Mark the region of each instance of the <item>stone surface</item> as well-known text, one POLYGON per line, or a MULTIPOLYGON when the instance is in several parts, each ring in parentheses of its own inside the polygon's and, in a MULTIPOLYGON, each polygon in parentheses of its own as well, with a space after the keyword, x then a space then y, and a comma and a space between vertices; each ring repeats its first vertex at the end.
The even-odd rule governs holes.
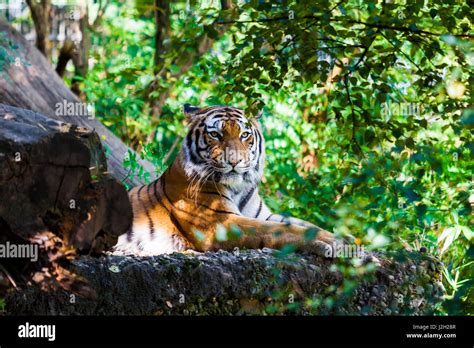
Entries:
POLYGON ((136 257, 109 255, 99 258, 83 256, 73 261, 72 269, 87 280, 98 296, 93 299, 75 297, 75 303, 70 302, 71 294, 63 290, 45 292, 34 286, 27 287, 21 291, 11 292, 7 300, 7 313, 18 315, 40 314, 45 315, 213 315, 274 314, 317 314, 321 315, 336 314, 369 315, 406 314, 430 314, 434 303, 439 301, 442 291, 436 279, 439 265, 436 261, 415 253, 395 257, 385 257, 385 266, 371 272, 366 270, 368 277, 343 275, 336 267, 352 267, 348 260, 330 260, 311 255, 282 255, 269 250, 248 250, 236 254, 223 251, 212 253, 175 254, 152 257, 136 257), (410 265, 417 265, 425 269, 429 277, 424 280, 410 270, 410 265), (341 290, 343 284, 354 286, 347 294, 341 290), (422 296, 416 288, 421 287, 425 290, 422 296), (309 302, 322 304, 310 307, 309 302), (436 272, 429 265, 435 265, 436 272))

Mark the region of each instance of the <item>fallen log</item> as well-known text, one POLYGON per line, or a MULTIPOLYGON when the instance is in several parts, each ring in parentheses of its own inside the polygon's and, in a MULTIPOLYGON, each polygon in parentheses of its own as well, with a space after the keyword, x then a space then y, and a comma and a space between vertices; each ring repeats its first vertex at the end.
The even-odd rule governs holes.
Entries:
POLYGON ((129 200, 125 188, 114 179, 104 174, 92 178, 89 165, 94 162, 102 168, 97 173, 106 172, 106 164, 103 150, 97 134, 87 129, 50 119, 41 114, 0 104, 0 196, 2 200, 0 204, 0 218, 10 231, 17 236, 27 240, 33 237, 36 233, 46 230, 52 231, 66 241, 68 245, 86 253, 97 247, 96 237, 101 233, 101 237, 115 241, 117 236, 125 232, 130 226, 132 214, 129 200), (91 157, 97 158, 91 161, 91 157))

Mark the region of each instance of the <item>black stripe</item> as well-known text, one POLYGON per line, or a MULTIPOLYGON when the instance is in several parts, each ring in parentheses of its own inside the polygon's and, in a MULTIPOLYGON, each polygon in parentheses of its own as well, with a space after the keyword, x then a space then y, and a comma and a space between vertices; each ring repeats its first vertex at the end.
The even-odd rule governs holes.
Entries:
POLYGON ((257 159, 257 163, 255 169, 258 173, 260 166, 260 159, 262 155, 262 145, 263 143, 262 138, 258 130, 258 129, 255 128, 255 131, 256 139, 258 143, 258 147, 256 151, 256 152, 258 151, 257 159))
POLYGON ((199 142, 201 137, 201 133, 199 129, 196 129, 195 132, 196 151, 198 156, 202 159, 204 159, 204 158, 201 154, 202 151, 206 151, 209 149, 209 145, 207 145, 204 147, 200 147, 199 142))
POLYGON ((157 190, 157 184, 160 180, 161 179, 157 179, 154 183, 154 195, 158 203, 166 210, 169 215, 170 211, 163 202, 162 199, 161 194, 160 196, 157 190))
POLYGON ((171 222, 175 225, 178 230, 184 237, 186 236, 186 232, 181 225, 175 216, 172 212, 170 212, 170 216, 171 222))
POLYGON ((224 118, 225 114, 221 113, 217 114, 216 114, 208 116, 210 118, 213 125, 214 127, 216 124, 216 123, 224 118))
POLYGON ((143 190, 146 185, 142 185, 144 186, 141 186, 137 193, 138 198, 140 201, 140 194, 142 190, 143 190))
POLYGON ((199 152, 200 147, 199 146, 199 141, 201 133, 200 132, 199 128, 196 128, 194 131, 196 147, 196 148, 199 152))
POLYGON ((212 175, 213 179, 218 182, 220 182, 220 181, 222 178, 222 173, 218 172, 214 172, 212 175))
MULTIPOLYGON (((149 219, 149 223, 150 233, 153 234, 154 234, 155 230, 154 229, 154 224, 152 219, 148 212, 147 215, 149 219)), ((150 192, 151 184, 147 185, 147 195, 150 202, 151 204, 151 197, 150 192)))
POLYGON ((188 149, 189 156, 190 161, 194 164, 199 164, 200 162, 196 155, 193 151, 192 146, 192 131, 191 131, 187 134, 186 139, 186 145, 188 149))
POLYGON ((225 109, 224 112, 217 110, 213 112, 210 112, 207 116, 208 119, 212 121, 213 120, 217 118, 221 118, 227 115, 226 114, 225 109))
POLYGON ((260 199, 260 202, 258 210, 256 215, 255 218, 259 218, 258 217, 260 214, 262 209, 263 203, 262 199, 260 199))
POLYGON ((223 214, 230 214, 237 215, 234 212, 226 211, 225 210, 215 209, 203 204, 199 204, 200 207, 203 207, 216 213, 223 214))
POLYGON ((237 110, 229 110, 228 109, 227 114, 235 118, 242 119, 243 119, 242 115, 241 113, 236 111, 237 110))
POLYGON ((204 194, 215 195, 222 197, 228 200, 233 203, 233 200, 227 196, 218 192, 208 191, 201 191, 200 193, 204 194))
POLYGON ((186 144, 189 150, 190 148, 191 150, 192 140, 192 131, 189 131, 186 137, 186 144))
POLYGON ((147 188, 147 192, 150 185, 145 185, 138 190, 137 197, 140 203, 141 203, 149 222, 150 233, 153 234, 154 232, 154 225, 148 210, 145 205, 141 198, 141 192, 145 187, 146 186, 147 188))
POLYGON ((243 208, 245 208, 246 205, 250 199, 255 190, 255 187, 253 187, 239 203, 238 207, 241 212, 243 208))
POLYGON ((157 201, 160 202, 161 202, 161 197, 159 197, 157 190, 157 183, 161 180, 159 179, 158 179, 153 182, 154 190, 154 195, 157 201))
POLYGON ((232 192, 232 193, 237 194, 240 192, 240 189, 235 188, 237 187, 226 185, 223 186, 225 187, 232 192))
POLYGON ((166 176, 168 171, 164 171, 166 172, 162 175, 161 180, 162 187, 163 193, 164 193, 166 198, 172 207, 174 208, 174 206, 172 202, 167 194, 165 186, 166 184, 165 185, 166 176))
POLYGON ((255 129, 256 134, 258 138, 259 148, 259 155, 258 157, 259 159, 263 152, 263 142, 262 137, 259 131, 257 130, 259 129, 255 129))
POLYGON ((275 215, 276 214, 270 214, 266 219, 266 221, 269 221, 271 217, 275 215))

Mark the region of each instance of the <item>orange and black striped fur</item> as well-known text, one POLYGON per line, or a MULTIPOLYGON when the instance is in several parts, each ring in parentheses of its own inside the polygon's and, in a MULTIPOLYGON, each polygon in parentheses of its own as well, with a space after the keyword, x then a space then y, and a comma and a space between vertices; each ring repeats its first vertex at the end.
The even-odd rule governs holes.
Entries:
POLYGON ((176 159, 160 178, 148 185, 132 189, 129 194, 134 214, 133 226, 129 232, 119 237, 115 250, 121 252, 142 255, 152 255, 190 249, 201 251, 241 248, 279 248, 286 244, 294 244, 298 249, 322 253, 334 242, 333 235, 308 222, 296 218, 286 217, 271 212, 259 195, 258 188, 264 166, 264 140, 257 118, 248 119, 242 110, 226 106, 215 106, 200 108, 185 105, 184 109, 189 121, 189 132, 176 159))

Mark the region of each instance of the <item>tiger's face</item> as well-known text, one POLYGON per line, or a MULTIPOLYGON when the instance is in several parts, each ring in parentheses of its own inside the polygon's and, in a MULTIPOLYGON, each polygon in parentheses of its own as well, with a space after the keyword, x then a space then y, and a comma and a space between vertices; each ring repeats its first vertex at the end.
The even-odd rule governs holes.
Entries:
POLYGON ((184 110, 190 122, 190 129, 182 148, 184 156, 184 169, 189 178, 197 178, 201 181, 212 181, 235 188, 247 184, 255 184, 260 180, 263 168, 264 152, 263 137, 258 122, 254 119, 249 120, 241 109, 225 106, 214 106, 199 108, 185 105, 184 110))

